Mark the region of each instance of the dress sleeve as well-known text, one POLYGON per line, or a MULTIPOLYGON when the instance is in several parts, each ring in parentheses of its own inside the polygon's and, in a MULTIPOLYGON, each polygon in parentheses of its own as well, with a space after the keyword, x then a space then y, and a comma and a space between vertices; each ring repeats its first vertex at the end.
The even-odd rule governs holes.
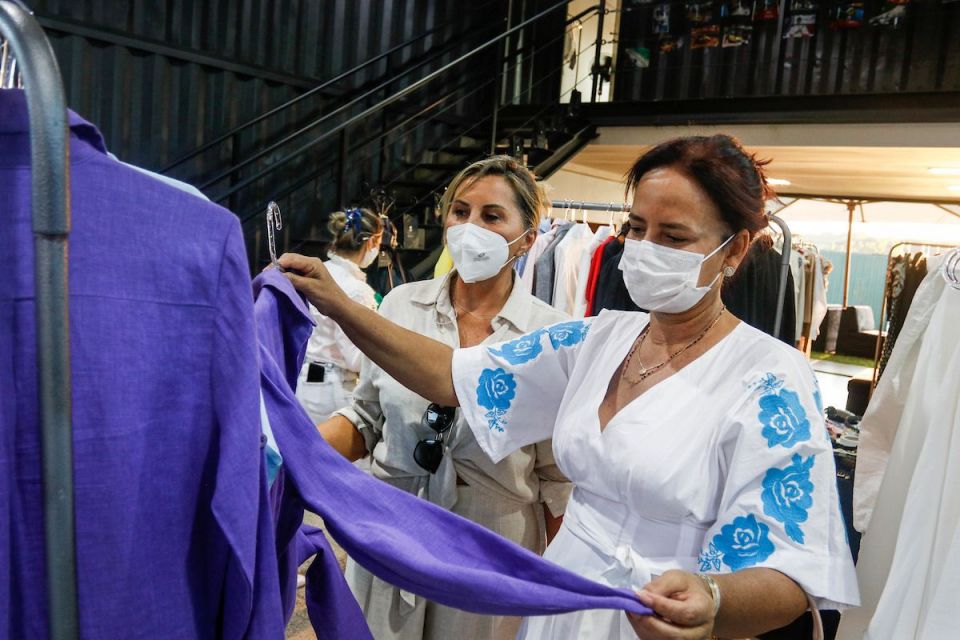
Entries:
POLYGON ((591 325, 590 319, 558 323, 497 345, 480 345, 455 351, 452 365, 453 381, 462 413, 481 447, 495 463, 520 448, 552 437, 560 403, 565 392, 570 373, 591 325))
POLYGON ((840 510, 834 461, 820 406, 819 391, 808 363, 785 357, 775 369, 747 381, 747 391, 720 438, 718 451, 721 473, 718 518, 707 533, 699 559, 700 572, 726 573, 752 567, 770 567, 790 577, 823 609, 842 609, 859 604, 857 581, 840 510))

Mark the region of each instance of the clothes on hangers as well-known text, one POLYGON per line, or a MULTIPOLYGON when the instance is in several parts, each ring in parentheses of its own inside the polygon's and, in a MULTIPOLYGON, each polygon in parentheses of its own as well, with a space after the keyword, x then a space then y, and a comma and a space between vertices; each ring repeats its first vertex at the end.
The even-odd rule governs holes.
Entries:
POLYGON ((604 240, 594 251, 590 264, 587 286, 584 295, 586 302, 586 307, 584 311, 584 317, 589 317, 595 315, 594 310, 594 305, 598 280, 605 253, 605 249, 607 245, 613 242, 617 242, 617 234, 613 234, 611 229, 611 235, 604 240))
POLYGON ((739 319, 764 332, 775 337, 792 346, 795 342, 795 323, 794 302, 795 298, 792 273, 787 274, 787 285, 783 300, 782 317, 780 327, 774 327, 779 296, 779 288, 782 266, 782 257, 779 251, 760 242, 754 242, 749 249, 747 257, 733 277, 724 281, 721 290, 721 297, 728 310, 739 319))
MULTIPOLYGON (((72 223, 70 238, 70 331, 73 389, 74 483, 80 638, 127 638, 133 629, 148 629, 152 636, 170 638, 278 638, 284 630, 261 434, 258 375, 247 258, 239 221, 229 211, 164 184, 109 158, 97 128, 69 111, 72 223)), ((0 638, 43 638, 48 636, 35 343, 29 125, 23 91, 0 91, 0 199, 4 204, 5 229, 0 237, 0 380, 0 535, 0 638)))
POLYGON ((573 223, 566 222, 558 225, 552 238, 536 261, 534 276, 534 295, 548 304, 552 304, 554 291, 555 277, 555 250, 557 246, 563 239, 573 226, 573 223))
POLYGON ((838 633, 840 640, 953 638, 956 634, 956 614, 960 585, 960 499, 955 488, 960 485, 960 344, 960 292, 947 285, 940 270, 942 257, 929 259, 930 271, 916 292, 883 377, 879 380, 861 424, 854 498, 855 526, 863 532, 857 574, 863 598, 862 608, 844 614, 838 633))
POLYGON ((628 311, 636 311, 640 310, 630 297, 619 268, 619 264, 623 251, 623 245, 625 234, 620 234, 614 241, 604 245, 603 253, 591 313, 596 316, 604 309, 628 311))
POLYGON ((583 223, 576 223, 557 246, 554 253, 555 269, 555 277, 552 306, 568 316, 572 316, 577 302, 578 281, 580 276, 582 257, 591 246, 595 246, 595 235, 588 225, 583 223))
MULTIPOLYGON (((589 608, 622 609, 641 614, 650 613, 630 591, 608 587, 561 568, 486 529, 422 499, 395 488, 355 468, 324 441, 295 398, 292 388, 296 378, 288 373, 298 369, 296 360, 302 356, 306 340, 301 337, 310 320, 305 303, 286 278, 272 269, 257 276, 257 317, 263 319, 256 328, 260 342, 261 382, 278 443, 285 460, 284 469, 288 490, 307 508, 322 517, 330 535, 345 549, 351 558, 382 579, 412 593, 452 607, 489 615, 541 615, 589 608)), ((332 603, 314 610, 335 616, 332 603)))
POLYGON ((880 360, 878 376, 882 376, 901 330, 903 326, 917 290, 927 274, 927 264, 925 256, 921 251, 916 253, 893 257, 889 269, 887 299, 886 305, 889 322, 880 360))
POLYGON ((577 285, 574 297, 574 307, 571 315, 575 318, 584 318, 587 314, 587 309, 590 303, 587 293, 592 275, 591 267, 596 253, 599 248, 610 236, 612 232, 612 228, 608 226, 600 226, 592 237, 590 242, 582 252, 577 271, 577 285))
POLYGON ((532 294, 534 291, 536 265, 537 261, 544 251, 552 242, 556 231, 555 227, 539 234, 525 257, 520 277, 525 290, 532 294))

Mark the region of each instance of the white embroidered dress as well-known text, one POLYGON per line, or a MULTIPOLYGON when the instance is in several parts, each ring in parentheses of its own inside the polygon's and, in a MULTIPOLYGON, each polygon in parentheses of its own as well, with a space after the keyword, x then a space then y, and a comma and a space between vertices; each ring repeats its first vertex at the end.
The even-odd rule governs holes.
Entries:
MULTIPOLYGON (((495 462, 525 444, 552 437, 557 466, 575 484, 561 531, 548 548, 544 557, 599 582, 637 590, 670 568, 719 574, 750 567, 770 567, 791 577, 824 608, 843 608, 858 604, 857 584, 840 511, 831 446, 826 435, 815 378, 803 354, 743 323, 698 359, 642 394, 616 414, 601 433, 597 412, 611 378, 649 317, 645 313, 605 312, 595 319, 557 324, 505 343, 455 351, 453 376, 462 411, 482 448, 495 462)), ((616 611, 587 611, 525 620, 519 638, 636 638, 624 614, 616 611)))

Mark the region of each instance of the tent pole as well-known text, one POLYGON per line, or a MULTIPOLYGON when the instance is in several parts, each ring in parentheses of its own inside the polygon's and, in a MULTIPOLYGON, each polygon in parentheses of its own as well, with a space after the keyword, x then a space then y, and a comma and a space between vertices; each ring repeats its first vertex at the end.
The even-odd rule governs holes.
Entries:
POLYGON ((846 256, 844 273, 843 300, 842 305, 844 309, 848 306, 848 302, 849 284, 851 268, 852 246, 852 230, 856 205, 856 201, 850 200, 845 203, 848 210, 848 231, 846 247, 846 256))

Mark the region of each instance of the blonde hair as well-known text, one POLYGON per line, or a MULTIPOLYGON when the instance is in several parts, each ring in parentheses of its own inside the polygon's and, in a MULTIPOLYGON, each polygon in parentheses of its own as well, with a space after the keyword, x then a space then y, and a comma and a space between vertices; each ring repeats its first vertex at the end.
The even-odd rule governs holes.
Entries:
POLYGON ((331 213, 326 227, 333 238, 331 248, 335 253, 353 254, 362 249, 365 242, 370 238, 383 230, 383 224, 379 216, 368 209, 355 208, 344 211, 339 211, 331 213))
POLYGON ((534 174, 512 157, 504 155, 497 155, 470 164, 454 177, 447 187, 440 201, 440 213, 445 216, 458 192, 486 176, 502 176, 510 186, 514 194, 515 203, 520 210, 524 227, 529 230, 536 229, 543 211, 548 209, 549 205, 544 189, 536 180, 534 174))

